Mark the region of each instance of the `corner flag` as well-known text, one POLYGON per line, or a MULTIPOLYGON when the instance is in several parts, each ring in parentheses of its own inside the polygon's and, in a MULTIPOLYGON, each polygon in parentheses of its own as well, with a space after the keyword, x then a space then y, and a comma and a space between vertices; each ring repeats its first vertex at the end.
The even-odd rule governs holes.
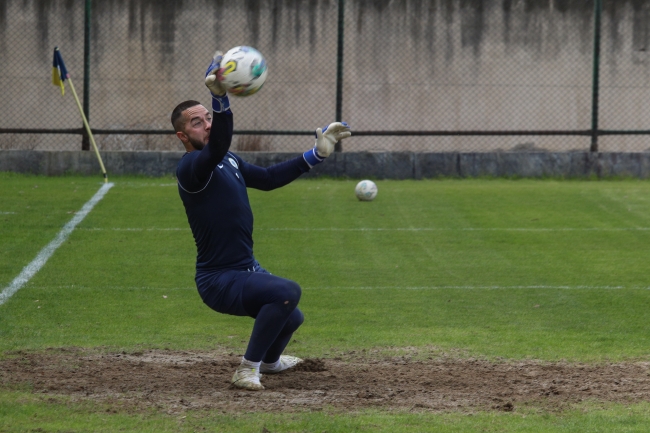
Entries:
POLYGON ((69 76, 58 47, 55 47, 54 50, 53 62, 52 75, 52 84, 60 86, 62 96, 65 92, 64 81, 69 78, 69 76))
POLYGON ((54 54, 52 74, 52 81, 54 85, 60 86, 62 95, 64 95, 64 82, 67 78, 79 111, 86 131, 92 144, 99 163, 104 177, 104 182, 107 183, 107 173, 100 155, 89 125, 76 92, 71 78, 66 68, 60 53, 58 47, 54 47, 54 54))

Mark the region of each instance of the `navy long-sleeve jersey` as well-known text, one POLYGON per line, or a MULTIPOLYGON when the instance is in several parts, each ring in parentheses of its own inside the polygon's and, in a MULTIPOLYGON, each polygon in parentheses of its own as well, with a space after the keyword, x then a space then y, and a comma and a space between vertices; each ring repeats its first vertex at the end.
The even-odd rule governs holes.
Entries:
POLYGON ((178 163, 177 172, 179 191, 197 247, 197 258, 196 265, 197 273, 201 271, 216 271, 226 269, 245 269, 253 267, 255 260, 253 253, 253 216, 247 193, 247 187, 268 191, 286 185, 310 169, 302 156, 265 168, 250 164, 228 150, 232 141, 233 119, 231 111, 220 113, 213 113, 213 118, 209 142, 203 149, 186 153, 178 163))

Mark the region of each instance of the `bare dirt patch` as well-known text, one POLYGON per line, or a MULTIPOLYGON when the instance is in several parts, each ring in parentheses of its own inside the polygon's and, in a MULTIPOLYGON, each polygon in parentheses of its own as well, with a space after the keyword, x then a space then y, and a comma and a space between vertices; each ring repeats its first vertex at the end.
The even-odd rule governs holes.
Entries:
POLYGON ((67 395, 77 399, 89 399, 136 410, 153 407, 170 412, 180 412, 189 409, 208 409, 221 412, 262 411, 286 412, 330 408, 343 411, 356 411, 367 408, 420 411, 471 411, 484 410, 515 411, 526 406, 561 411, 583 400, 626 403, 650 401, 650 362, 603 364, 550 363, 529 361, 511 362, 495 362, 467 359, 446 359, 412 360, 408 357, 364 357, 345 359, 307 359, 295 368, 276 375, 264 375, 262 382, 267 389, 258 393, 235 389, 229 384, 232 373, 241 360, 239 355, 207 352, 149 351, 128 354, 124 353, 101 354, 75 349, 58 349, 37 353, 17 352, 0 361, 0 386, 7 387, 29 384, 35 393, 49 395, 67 395))

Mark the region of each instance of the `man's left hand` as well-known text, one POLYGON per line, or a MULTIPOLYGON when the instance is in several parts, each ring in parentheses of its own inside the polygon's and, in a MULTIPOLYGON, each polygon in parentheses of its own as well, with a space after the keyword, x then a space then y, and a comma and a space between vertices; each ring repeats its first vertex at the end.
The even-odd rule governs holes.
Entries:
POLYGON ((313 148, 304 153, 303 156, 308 165, 311 167, 321 162, 333 152, 337 142, 351 136, 350 126, 344 122, 334 122, 323 128, 318 128, 316 131, 316 142, 313 148))
POLYGON ((343 139, 351 136, 350 128, 346 122, 334 122, 324 128, 318 128, 316 131, 316 141, 315 145, 318 155, 322 158, 328 157, 333 151, 337 142, 343 139))

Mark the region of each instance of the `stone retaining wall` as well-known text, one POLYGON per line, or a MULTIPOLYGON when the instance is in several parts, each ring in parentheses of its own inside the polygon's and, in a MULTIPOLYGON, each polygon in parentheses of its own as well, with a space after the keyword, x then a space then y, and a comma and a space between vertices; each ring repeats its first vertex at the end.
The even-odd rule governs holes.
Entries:
MULTIPOLYGON (((622 176, 646 179, 650 177, 650 152, 634 153, 547 152, 531 153, 510 153, 506 152, 478 153, 347 152, 334 154, 305 176, 312 177, 321 176, 384 179, 417 179, 441 177, 475 177, 484 176, 507 177, 541 177, 580 178, 622 176)), ((34 151, 0 150, 0 171, 7 171, 55 176, 67 173, 77 173, 86 175, 101 174, 95 153, 80 151, 34 151)), ((108 175, 134 174, 152 176, 173 175, 178 161, 184 152, 143 152, 113 151, 101 153, 108 175)), ((260 166, 268 166, 299 155, 295 153, 251 152, 240 152, 245 160, 260 166)))

